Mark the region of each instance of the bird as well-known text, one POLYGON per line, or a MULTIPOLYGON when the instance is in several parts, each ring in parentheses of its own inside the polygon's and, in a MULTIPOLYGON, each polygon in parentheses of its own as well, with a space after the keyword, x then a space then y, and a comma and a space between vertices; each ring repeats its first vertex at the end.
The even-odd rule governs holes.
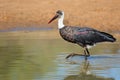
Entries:
MULTIPOLYGON (((93 46, 97 43, 106 42, 115 42, 116 40, 116 38, 112 35, 108 33, 101 31, 88 27, 71 26, 68 26, 64 25, 63 20, 64 22, 64 11, 60 10, 57 10, 56 13, 56 15, 51 19, 50 20, 48 23, 49 24, 53 21, 58 18, 58 27, 60 35, 63 39, 67 41, 72 43, 77 44, 83 48, 84 48, 84 53, 85 59, 86 61, 88 56, 89 58, 90 54, 90 53, 88 49, 93 46)), ((73 53, 72 56, 74 55, 73 53)))

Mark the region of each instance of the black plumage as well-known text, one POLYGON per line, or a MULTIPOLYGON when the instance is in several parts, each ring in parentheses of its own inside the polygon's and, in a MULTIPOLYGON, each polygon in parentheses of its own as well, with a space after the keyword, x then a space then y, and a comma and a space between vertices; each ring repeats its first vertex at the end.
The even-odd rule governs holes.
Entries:
POLYGON ((79 28, 81 27, 64 26, 63 28, 59 29, 60 34, 63 39, 69 42, 71 42, 79 45, 84 48, 85 48, 84 53, 86 57, 85 58, 86 60, 88 56, 89 58, 90 54, 88 50, 88 46, 87 48, 88 44, 90 46, 92 46, 97 43, 102 42, 115 42, 116 40, 112 35, 107 33, 96 30, 91 28, 85 27, 81 28, 83 27, 79 28))
POLYGON ((83 47, 86 47, 88 45, 92 46, 93 45, 100 42, 113 42, 117 40, 111 35, 107 33, 96 30, 92 28, 84 27, 78 27, 66 26, 64 27, 63 28, 59 30, 60 34, 64 40, 74 43, 75 43, 83 47))

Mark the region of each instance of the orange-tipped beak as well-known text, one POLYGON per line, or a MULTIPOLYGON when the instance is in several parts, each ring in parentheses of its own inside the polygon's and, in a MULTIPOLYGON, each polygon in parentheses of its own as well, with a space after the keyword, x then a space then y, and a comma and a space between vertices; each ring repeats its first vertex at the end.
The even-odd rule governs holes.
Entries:
POLYGON ((54 20, 58 18, 58 15, 55 15, 48 23, 48 24, 52 22, 54 20))

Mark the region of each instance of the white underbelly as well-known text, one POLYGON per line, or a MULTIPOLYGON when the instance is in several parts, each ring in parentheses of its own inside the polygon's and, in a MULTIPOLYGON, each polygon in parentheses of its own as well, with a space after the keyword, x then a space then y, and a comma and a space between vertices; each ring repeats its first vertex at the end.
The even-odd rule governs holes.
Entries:
POLYGON ((90 46, 92 45, 87 45, 85 46, 89 49, 93 47, 93 46, 97 46, 95 44, 94 45, 90 46))

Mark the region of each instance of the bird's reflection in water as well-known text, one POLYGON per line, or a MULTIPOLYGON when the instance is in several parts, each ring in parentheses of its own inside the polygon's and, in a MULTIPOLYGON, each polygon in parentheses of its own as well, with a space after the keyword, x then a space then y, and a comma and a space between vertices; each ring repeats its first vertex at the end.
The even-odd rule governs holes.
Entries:
POLYGON ((91 66, 90 62, 87 60, 82 60, 83 59, 81 58, 85 56, 81 55, 83 56, 75 54, 73 56, 73 53, 71 57, 71 55, 69 55, 65 58, 71 63, 77 63, 78 57, 80 59, 83 61, 78 61, 78 63, 81 63, 80 67, 80 71, 78 75, 70 75, 64 78, 66 79, 63 80, 115 80, 112 78, 107 78, 95 75, 96 74, 92 74, 90 70, 91 66), (75 59, 76 59, 76 60, 75 61, 75 59))

